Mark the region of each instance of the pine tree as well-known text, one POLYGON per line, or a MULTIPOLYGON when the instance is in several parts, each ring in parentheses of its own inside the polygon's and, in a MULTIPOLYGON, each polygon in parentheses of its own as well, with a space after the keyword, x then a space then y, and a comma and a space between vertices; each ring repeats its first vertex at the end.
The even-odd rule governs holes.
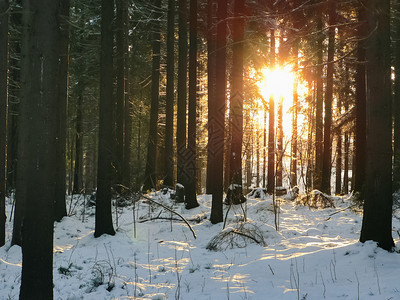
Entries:
POLYGON ((9 13, 8 15, 9 4, 8 0, 0 1, 0 24, 2 25, 0 28, 0 128, 3 128, 0 131, 0 247, 5 244, 6 214, 5 210, 6 182, 7 156, 6 152, 7 146, 7 123, 8 101, 8 27, 9 13))
POLYGON ((367 97, 366 158, 366 177, 364 211, 360 240, 362 242, 369 240, 375 241, 382 249, 391 250, 394 245, 392 234, 392 126, 391 103, 391 67, 390 44, 390 0, 368 0, 365 4, 369 36, 366 42, 367 74, 367 97))
POLYGON ((20 123, 17 186, 24 208, 22 232, 22 269, 20 293, 19 299, 53 299, 53 237, 54 203, 56 176, 57 119, 57 106, 59 59, 58 51, 59 31, 58 15, 59 9, 59 1, 49 0, 25 0, 23 4, 23 21, 24 27, 23 36, 21 82, 22 86, 21 113, 20 123))
POLYGON ((112 170, 111 166, 112 162, 112 148, 113 98, 112 96, 113 92, 113 78, 112 74, 113 64, 113 40, 112 23, 114 12, 114 1, 102 0, 101 13, 101 43, 100 66, 100 83, 99 126, 98 164, 97 188, 96 199, 95 228, 94 236, 98 237, 104 234, 115 235, 112 221, 111 206, 111 200, 112 170))

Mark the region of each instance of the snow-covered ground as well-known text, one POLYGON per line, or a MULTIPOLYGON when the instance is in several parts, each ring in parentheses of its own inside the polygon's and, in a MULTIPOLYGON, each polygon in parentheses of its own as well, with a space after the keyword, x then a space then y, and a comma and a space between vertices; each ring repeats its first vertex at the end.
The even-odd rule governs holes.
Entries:
MULTIPOLYGON (((362 218, 361 214, 346 208, 352 204, 345 198, 335 198, 335 208, 317 210, 297 205, 287 200, 280 200, 279 231, 275 231, 275 220, 271 198, 263 199, 249 199, 243 206, 248 222, 243 226, 244 213, 240 206, 231 207, 222 240, 213 244, 219 251, 207 250, 207 246, 223 230, 223 223, 212 225, 209 220, 211 205, 211 196, 198 196, 200 207, 185 211, 183 204, 174 204, 167 194, 155 193, 152 198, 170 207, 188 219, 197 238, 185 223, 179 220, 169 221, 179 217, 146 200, 138 201, 135 212, 131 206, 118 209, 118 229, 116 235, 94 238, 94 207, 83 208, 82 201, 72 210, 76 213, 55 224, 54 241, 54 299, 249 299, 400 299, 400 253, 387 253, 371 242, 363 244, 358 242, 362 218)), ((0 251, 0 299, 18 299, 21 268, 21 249, 8 243, 0 251)), ((393 237, 398 245, 400 225, 399 219, 393 218, 393 237)), ((11 223, 7 222, 7 239, 11 239, 11 223)))

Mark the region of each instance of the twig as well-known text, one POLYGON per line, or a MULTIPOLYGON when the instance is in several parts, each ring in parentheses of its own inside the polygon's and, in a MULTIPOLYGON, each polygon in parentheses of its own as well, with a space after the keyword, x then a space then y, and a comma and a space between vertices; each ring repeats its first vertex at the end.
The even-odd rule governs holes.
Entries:
POLYGON ((153 203, 158 205, 171 212, 175 214, 181 218, 187 225, 191 231, 195 239, 197 238, 197 237, 193 229, 186 219, 180 214, 177 212, 162 204, 140 193, 139 196, 153 203))

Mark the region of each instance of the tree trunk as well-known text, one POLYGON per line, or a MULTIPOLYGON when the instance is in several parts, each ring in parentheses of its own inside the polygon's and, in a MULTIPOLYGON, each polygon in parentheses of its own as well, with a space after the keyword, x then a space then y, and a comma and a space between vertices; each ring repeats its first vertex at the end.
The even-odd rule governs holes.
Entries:
POLYGON ((26 212, 23 216, 22 235, 22 269, 20 293, 19 299, 53 299, 53 235, 54 201, 56 178, 56 152, 58 120, 57 113, 57 107, 59 59, 58 51, 59 31, 58 15, 59 9, 59 1, 49 0, 25 0, 23 4, 23 22, 24 26, 22 54, 22 91, 18 162, 18 173, 17 188, 26 212))
POLYGON ((66 190, 66 146, 67 124, 68 89, 69 61, 69 24, 70 0, 60 0, 59 13, 60 33, 59 50, 58 97, 58 110, 57 114, 59 119, 58 121, 57 154, 57 170, 56 174, 57 178, 56 185, 56 190, 54 208, 54 219, 60 222, 62 218, 67 215, 65 198, 66 190))
MULTIPOLYGON (((214 15, 214 8, 215 0, 207 0, 207 62, 208 60, 207 69, 207 74, 208 84, 207 88, 208 96, 208 113, 212 115, 216 113, 213 112, 213 107, 215 99, 215 90, 216 68, 216 25, 214 15)), ((206 194, 211 194, 212 178, 212 170, 213 158, 210 154, 209 144, 208 142, 207 149, 207 160, 206 183, 206 194)), ((208 136, 210 137, 212 134, 211 130, 212 130, 211 124, 212 123, 208 122, 208 136)))
MULTIPOLYGON (((298 159, 297 155, 298 149, 298 125, 297 123, 299 107, 298 98, 298 79, 295 75, 293 86, 293 102, 292 123, 292 127, 291 150, 291 156, 290 179, 290 183, 291 187, 297 186, 297 171, 298 159)), ((296 40, 293 46, 294 67, 295 71, 298 67, 299 42, 296 40)))
POLYGON ((124 15, 125 5, 123 0, 115 1, 116 7, 116 16, 115 20, 116 24, 115 32, 116 46, 116 94, 115 117, 115 151, 113 159, 114 159, 115 177, 113 181, 116 186, 116 190, 120 192, 122 191, 121 186, 123 179, 124 149, 124 136, 125 130, 124 126, 125 122, 124 118, 125 116, 125 99, 126 91, 125 84, 126 82, 125 77, 126 73, 125 70, 126 66, 125 57, 125 42, 126 36, 124 30, 125 17, 124 15))
POLYGON ((113 226, 111 208, 112 163, 113 139, 112 129, 113 125, 113 47, 113 38, 112 25, 114 10, 114 1, 102 0, 101 5, 101 41, 100 64, 100 93, 99 116, 99 133, 98 156, 98 165, 97 188, 96 200, 95 229, 94 236, 98 237, 104 234, 114 235, 115 233, 113 226))
POLYGON ((390 42, 390 0, 370 0, 365 2, 369 36, 366 49, 367 67, 367 121, 366 176, 364 212, 360 240, 362 242, 369 240, 377 242, 379 247, 390 251, 394 246, 392 235, 392 128, 391 101, 391 67, 390 42))
POLYGON ((161 28, 160 19, 162 14, 161 11, 161 0, 154 0, 154 6, 156 11, 154 13, 154 21, 155 19, 152 47, 153 51, 152 56, 152 70, 151 93, 150 125, 148 143, 147 160, 145 174, 144 191, 157 188, 156 160, 157 152, 158 120, 159 104, 160 67, 161 45, 161 28))
POLYGON ((0 32, 0 128, 2 128, 0 131, 0 247, 5 244, 6 217, 5 206, 6 186, 7 152, 7 125, 8 103, 8 61, 9 57, 8 52, 8 30, 9 12, 8 14, 9 4, 8 0, 2 0, 0 3, 0 25, 1 23, 0 32))
POLYGON ((335 33, 336 13, 336 1, 329 1, 328 4, 329 24, 328 35, 328 47, 327 78, 326 83, 324 124, 323 145, 322 172, 321 187, 321 191, 329 195, 331 194, 331 170, 332 148, 332 140, 331 136, 332 124, 332 110, 333 90, 334 64, 335 42, 335 33))
POLYGON ((338 128, 337 135, 336 156, 336 168, 335 187, 335 194, 338 195, 342 194, 342 131, 338 128))
POLYGON ((316 94, 316 102, 315 117, 316 121, 315 148, 315 161, 314 174, 313 185, 315 189, 321 189, 322 185, 322 178, 323 156, 323 77, 323 44, 324 38, 322 30, 323 30, 322 13, 319 11, 317 11, 317 27, 316 29, 318 33, 317 42, 316 44, 317 50, 316 82, 317 87, 316 94))
POLYGON ((83 103, 83 87, 81 82, 78 82, 78 93, 76 113, 76 121, 75 144, 75 157, 74 172, 74 176, 73 193, 76 194, 82 193, 83 189, 83 131, 83 127, 82 129, 83 123, 82 117, 83 103))
POLYGON ((223 168, 225 115, 226 80, 226 55, 227 27, 227 0, 218 1, 217 20, 217 31, 216 54, 216 80, 215 99, 213 107, 212 115, 209 114, 210 131, 209 142, 209 149, 210 153, 213 157, 211 184, 212 202, 210 222, 215 224, 223 221, 223 168))
POLYGON ((177 129, 176 134, 177 156, 177 183, 185 184, 184 179, 185 165, 186 139, 186 126, 187 92, 187 47, 188 49, 187 40, 187 0, 179 0, 179 36, 178 49, 179 53, 178 64, 178 85, 177 90, 178 94, 177 105, 177 129))
MULTIPOLYGON (((270 194, 274 193, 275 187, 275 101, 273 96, 271 94, 269 101, 269 122, 268 145, 268 161, 267 192, 270 194)), ((273 29, 270 31, 271 35, 271 69, 273 69, 275 65, 275 33, 273 29)))
POLYGON ((243 57, 244 49, 244 36, 245 24, 244 20, 245 4, 245 0, 236 0, 234 4, 234 16, 232 30, 233 43, 232 66, 232 72, 231 95, 230 101, 231 119, 231 133, 232 137, 230 157, 230 179, 232 199, 228 199, 229 203, 238 204, 243 202, 247 199, 243 196, 242 179, 242 155, 243 133, 243 84, 243 70, 244 61, 243 57))
POLYGON ((366 33, 365 8, 360 4, 358 15, 359 25, 357 31, 358 38, 357 53, 357 60, 355 80, 356 94, 355 107, 356 111, 355 138, 355 142, 356 146, 355 151, 355 172, 354 176, 355 184, 355 192, 357 193, 360 200, 364 200, 364 193, 366 165, 366 90, 366 81, 365 76, 366 70, 365 61, 366 57, 365 48, 365 40, 366 33))
POLYGON ((283 97, 279 96, 279 102, 277 118, 278 118, 277 123, 277 146, 276 165, 276 186, 281 187, 283 183, 283 154, 284 156, 283 149, 283 97))
POLYGON ((124 148, 123 177, 123 183, 125 187, 130 188, 131 186, 131 152, 132 130, 132 118, 133 112, 132 107, 132 103, 130 99, 131 94, 130 92, 129 55, 129 24, 128 1, 126 0, 123 1, 124 7, 123 15, 124 23, 123 25, 124 29, 124 67, 125 97, 124 101, 125 105, 124 110, 124 120, 125 122, 124 127, 125 131, 124 138, 124 148))
POLYGON ((344 194, 348 194, 349 192, 349 187, 348 189, 349 183, 349 165, 350 151, 350 147, 349 134, 347 130, 344 134, 344 169, 343 184, 343 188, 342 190, 344 194))
POLYGON ((189 87, 188 110, 188 145, 187 150, 188 152, 186 166, 188 176, 185 188, 186 198, 185 200, 187 209, 198 207, 199 205, 197 201, 196 186, 196 164, 197 152, 196 145, 197 133, 196 135, 197 127, 197 13, 198 10, 197 5, 197 0, 190 0, 190 36, 189 59, 189 87))
POLYGON ((166 116, 165 139, 165 160, 164 164, 165 166, 164 185, 172 187, 174 183, 174 151, 173 142, 174 134, 173 136, 174 124, 174 97, 175 91, 174 87, 175 67, 174 65, 175 61, 174 53, 175 53, 174 47, 175 37, 174 39, 175 31, 175 0, 168 0, 168 12, 167 35, 167 61, 166 70, 167 74, 166 93, 166 116))

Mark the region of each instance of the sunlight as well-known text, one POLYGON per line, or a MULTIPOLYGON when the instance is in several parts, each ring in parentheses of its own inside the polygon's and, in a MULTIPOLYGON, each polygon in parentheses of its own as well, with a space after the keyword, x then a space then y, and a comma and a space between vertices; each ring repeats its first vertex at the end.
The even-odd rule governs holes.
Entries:
MULTIPOLYGON (((263 68, 261 71, 261 79, 257 84, 264 103, 269 103, 270 97, 273 96, 275 103, 275 110, 276 112, 280 104, 283 106, 283 130, 285 136, 291 136, 292 124, 291 125, 292 119, 290 110, 293 104, 293 94, 294 74, 291 69, 292 68, 288 66, 284 68, 274 68, 276 69, 263 68)), ((264 118, 259 118, 258 122, 264 123, 264 118)))
POLYGON ((293 93, 294 74, 289 67, 284 68, 280 68, 272 69, 265 68, 261 70, 262 75, 262 79, 258 84, 261 94, 265 101, 269 101, 270 96, 272 96, 276 99, 282 98, 286 100, 291 100, 293 93))

